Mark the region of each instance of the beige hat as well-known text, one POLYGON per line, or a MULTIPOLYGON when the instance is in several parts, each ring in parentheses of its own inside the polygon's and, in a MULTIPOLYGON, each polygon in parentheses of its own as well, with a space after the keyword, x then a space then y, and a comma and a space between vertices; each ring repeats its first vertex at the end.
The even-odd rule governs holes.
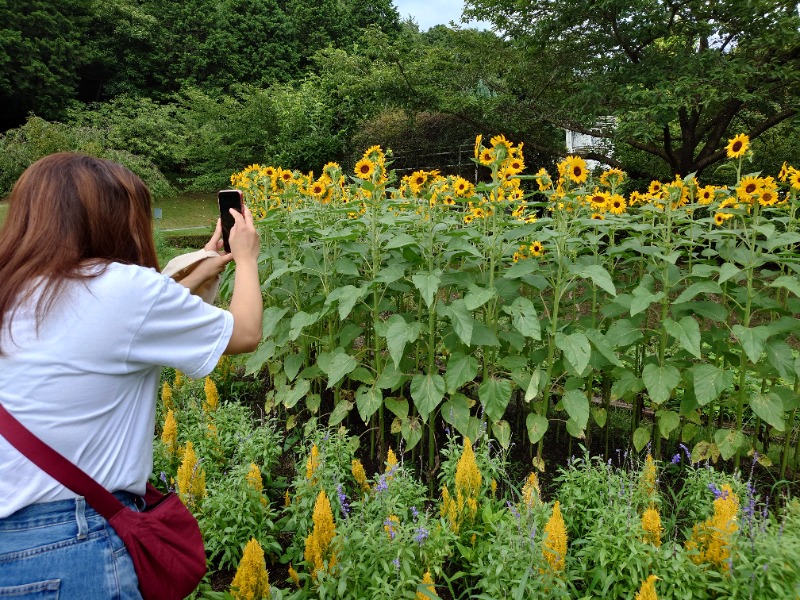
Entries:
MULTIPOLYGON (((207 258, 216 257, 220 256, 217 252, 209 250, 198 250, 178 256, 169 261, 166 266, 162 269, 162 273, 169 276, 179 282, 194 270, 199 263, 207 258)), ((206 303, 213 304, 216 299, 219 289, 222 276, 218 275, 209 280, 198 289, 196 294, 202 298, 206 303)))

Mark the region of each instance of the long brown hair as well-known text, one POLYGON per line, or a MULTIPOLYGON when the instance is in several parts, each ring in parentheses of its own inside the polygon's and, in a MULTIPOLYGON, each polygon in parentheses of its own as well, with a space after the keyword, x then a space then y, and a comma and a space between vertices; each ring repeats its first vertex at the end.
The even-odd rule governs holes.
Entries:
POLYGON ((41 321, 58 298, 67 280, 84 280, 98 274, 97 269, 88 270, 80 268, 94 262, 101 265, 116 262, 159 268, 152 234, 151 195, 142 180, 125 167, 113 162, 76 153, 57 153, 42 158, 27 168, 17 181, 9 197, 9 207, 6 220, 0 235, 0 331, 9 325, 14 308, 35 293, 33 282, 40 281, 37 322, 41 321))

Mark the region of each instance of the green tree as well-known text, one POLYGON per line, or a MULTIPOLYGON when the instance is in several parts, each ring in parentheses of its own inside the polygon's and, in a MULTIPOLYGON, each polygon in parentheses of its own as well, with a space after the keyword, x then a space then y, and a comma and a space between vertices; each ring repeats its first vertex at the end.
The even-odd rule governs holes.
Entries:
POLYGON ((83 26, 89 14, 90 0, 0 0, 0 107, 0 131, 23 123, 27 114, 32 112, 46 118, 57 118, 77 94, 78 69, 85 59, 82 38, 83 26))
MULTIPOLYGON (((624 144, 662 159, 673 173, 699 172, 724 159, 726 138, 742 131, 753 139, 788 119, 796 123, 800 101, 796 86, 800 83, 800 18, 795 0, 685 0, 680 2, 656 0, 543 0, 539 1, 497 0, 467 0, 465 16, 488 20, 516 47, 520 60, 510 65, 509 80, 515 82, 519 106, 530 114, 569 129, 612 139, 617 146, 624 144), (615 116, 616 126, 597 128, 598 117, 615 116)), ((588 152, 587 156, 616 166, 618 161, 603 152, 588 152)))

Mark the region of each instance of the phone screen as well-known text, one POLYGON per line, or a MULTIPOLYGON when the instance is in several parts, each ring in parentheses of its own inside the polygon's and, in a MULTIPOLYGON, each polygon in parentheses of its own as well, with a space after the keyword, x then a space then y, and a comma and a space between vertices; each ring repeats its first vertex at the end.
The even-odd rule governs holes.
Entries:
POLYGON ((231 228, 235 225, 234 217, 230 213, 229 209, 233 208, 241 213, 243 209, 243 202, 241 190, 223 190, 218 192, 218 202, 221 221, 223 245, 226 252, 230 253, 229 237, 231 228))

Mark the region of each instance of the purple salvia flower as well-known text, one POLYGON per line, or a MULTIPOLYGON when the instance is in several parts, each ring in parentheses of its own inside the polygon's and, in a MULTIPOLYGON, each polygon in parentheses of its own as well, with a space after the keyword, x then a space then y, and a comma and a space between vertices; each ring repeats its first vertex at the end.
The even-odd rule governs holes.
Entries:
POLYGON ((683 450, 686 456, 688 462, 691 464, 691 453, 687 446, 683 443, 679 443, 679 447, 683 450))
POLYGON ((342 488, 342 484, 337 484, 337 494, 341 509, 344 516, 346 518, 348 517, 350 510, 349 504, 346 496, 342 488))
POLYGON ((681 457, 680 453, 676 453, 673 457, 671 461, 672 464, 677 464, 681 462, 681 457))
POLYGON ((397 557, 396 558, 392 560, 392 562, 394 565, 397 572, 399 572, 401 564, 400 563, 400 559, 401 558, 397 557))
POLYGON ((418 519, 419 513, 416 507, 415 506, 411 506, 410 509, 412 516, 415 521, 418 519))
POLYGON ((388 518, 384 521, 384 525, 388 530, 389 535, 391 540, 395 540, 394 539, 396 535, 396 532, 394 528, 395 523, 392 519, 388 518))
POLYGON ((416 530, 414 540, 421 546, 424 542, 429 536, 428 530, 421 526, 416 530))

